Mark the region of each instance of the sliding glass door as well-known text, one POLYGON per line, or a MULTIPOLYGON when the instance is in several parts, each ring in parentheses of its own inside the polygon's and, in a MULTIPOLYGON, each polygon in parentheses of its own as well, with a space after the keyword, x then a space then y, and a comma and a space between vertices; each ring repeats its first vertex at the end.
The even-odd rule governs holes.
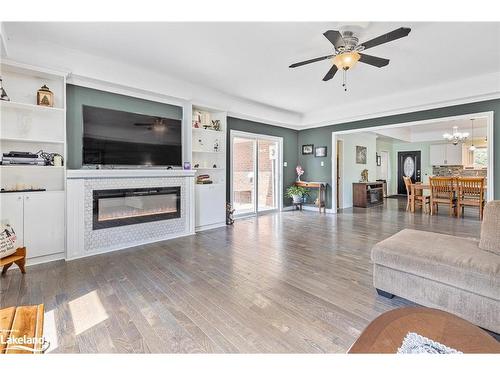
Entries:
POLYGON ((231 131, 231 194, 233 207, 236 215, 250 215, 279 209, 281 204, 280 194, 281 188, 281 138, 236 131, 231 131))

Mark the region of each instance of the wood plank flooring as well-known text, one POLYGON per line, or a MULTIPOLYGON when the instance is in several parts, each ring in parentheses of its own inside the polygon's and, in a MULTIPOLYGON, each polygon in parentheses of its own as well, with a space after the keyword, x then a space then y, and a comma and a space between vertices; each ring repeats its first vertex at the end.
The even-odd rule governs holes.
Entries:
POLYGON ((236 353, 303 353, 346 352, 369 322, 385 311, 412 303, 400 298, 386 299, 377 295, 372 285, 372 266, 369 253, 372 245, 404 228, 422 229, 468 237, 479 237, 480 225, 475 216, 463 219, 407 213, 402 209, 406 203, 397 199, 387 199, 383 206, 367 209, 350 209, 336 215, 291 211, 237 221, 233 226, 203 232, 192 236, 69 262, 60 261, 29 267, 25 276, 12 269, 0 282, 0 307, 45 303, 45 332, 52 344, 50 352, 95 353, 164 353, 236 353))

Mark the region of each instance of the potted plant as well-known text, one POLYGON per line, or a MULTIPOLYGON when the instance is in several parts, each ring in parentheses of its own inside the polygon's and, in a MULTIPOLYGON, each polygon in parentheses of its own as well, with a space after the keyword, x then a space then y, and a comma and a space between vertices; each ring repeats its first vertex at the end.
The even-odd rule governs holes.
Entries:
POLYGON ((308 190, 303 187, 292 185, 287 189, 286 194, 287 197, 292 198, 294 204, 298 204, 302 202, 303 197, 308 195, 308 190))

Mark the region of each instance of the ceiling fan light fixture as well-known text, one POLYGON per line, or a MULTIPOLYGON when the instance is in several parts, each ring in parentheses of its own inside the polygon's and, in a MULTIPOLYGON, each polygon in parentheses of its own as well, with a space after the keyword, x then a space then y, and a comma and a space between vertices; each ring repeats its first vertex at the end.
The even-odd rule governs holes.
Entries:
POLYGON ((353 51, 349 52, 344 52, 336 55, 333 59, 333 64, 336 65, 339 70, 347 70, 353 67, 359 60, 361 56, 357 51, 353 51))

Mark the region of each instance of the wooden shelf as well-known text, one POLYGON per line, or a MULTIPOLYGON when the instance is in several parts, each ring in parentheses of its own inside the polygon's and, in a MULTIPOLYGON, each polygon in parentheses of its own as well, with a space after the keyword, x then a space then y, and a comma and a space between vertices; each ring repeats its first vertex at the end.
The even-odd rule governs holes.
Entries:
POLYGON ((64 108, 54 107, 39 106, 39 105, 25 103, 9 101, 0 101, 2 107, 16 109, 35 111, 46 112, 60 113, 64 113, 64 108))

